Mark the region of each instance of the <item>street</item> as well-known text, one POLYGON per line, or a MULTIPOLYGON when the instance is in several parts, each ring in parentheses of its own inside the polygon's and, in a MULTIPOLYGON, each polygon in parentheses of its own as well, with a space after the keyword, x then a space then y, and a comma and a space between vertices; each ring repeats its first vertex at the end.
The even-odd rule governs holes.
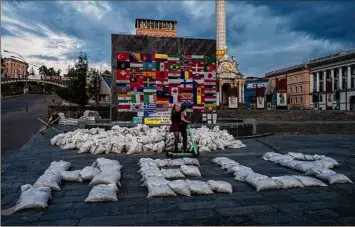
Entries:
MULTIPOLYGON (((42 124, 35 118, 39 117, 46 120, 47 116, 47 106, 52 104, 52 95, 47 95, 44 99, 44 95, 34 94, 30 94, 28 100, 28 112, 25 111, 26 99, 26 95, 1 100, 1 152, 3 153, 9 150, 18 149, 22 147, 26 142, 39 128, 42 124)), ((57 97, 55 101, 58 102, 59 98, 57 97)))

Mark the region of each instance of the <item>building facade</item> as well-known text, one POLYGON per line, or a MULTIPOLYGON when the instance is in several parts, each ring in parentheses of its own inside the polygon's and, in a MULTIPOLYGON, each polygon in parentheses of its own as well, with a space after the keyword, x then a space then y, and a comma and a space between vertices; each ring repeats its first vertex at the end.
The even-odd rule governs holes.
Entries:
POLYGON ((282 93, 282 99, 287 100, 287 103, 281 105, 293 109, 310 109, 310 100, 309 96, 310 92, 310 73, 307 64, 301 64, 266 73, 265 77, 270 80, 271 91, 274 87, 276 92, 280 94, 274 94, 280 98, 282 93), (281 82, 283 81, 287 83, 281 82), (284 83, 286 87, 283 85, 284 83))
POLYGON ((154 36, 159 37, 177 37, 177 21, 173 21, 144 19, 136 19, 135 27, 136 29, 136 35, 154 36))
MULTIPOLYGON (((262 97, 264 100, 265 95, 265 91, 269 81, 268 79, 258 78, 255 78, 247 80, 246 78, 245 82, 244 93, 244 101, 246 105, 251 107, 253 105, 257 103, 258 99, 257 97, 262 97), (260 89, 262 90, 261 94, 258 94, 258 89, 260 89)), ((259 108, 265 108, 265 101, 263 100, 259 100, 259 108)))
POLYGON ((355 50, 352 50, 312 60, 309 61, 308 66, 310 70, 310 104, 311 108, 324 110, 327 109, 350 110, 355 110, 355 50))
POLYGON ((24 62, 17 59, 11 58, 3 58, 4 62, 3 64, 4 68, 2 77, 7 78, 25 78, 27 74, 27 72, 28 64, 24 62))

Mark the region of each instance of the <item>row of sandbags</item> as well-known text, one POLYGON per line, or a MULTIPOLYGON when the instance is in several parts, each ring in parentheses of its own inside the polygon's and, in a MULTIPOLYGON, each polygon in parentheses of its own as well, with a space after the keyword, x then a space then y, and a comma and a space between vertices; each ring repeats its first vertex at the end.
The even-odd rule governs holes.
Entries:
MULTIPOLYGON (((169 132, 169 127, 165 126, 157 127, 150 127, 146 125, 140 124, 135 127, 129 128, 117 126, 113 126, 111 130, 106 130, 98 128, 86 129, 78 129, 65 133, 61 133, 53 137, 50 141, 52 145, 58 146, 62 149, 73 150, 78 149, 78 153, 107 154, 111 153, 115 154, 120 153, 134 154, 138 153, 153 152, 161 153, 165 151, 174 151, 174 137, 173 133, 169 132)), ((209 152, 218 150, 222 150, 226 148, 240 148, 246 146, 239 140, 235 140, 233 136, 229 134, 226 130, 220 130, 218 126, 213 129, 203 127, 195 129, 191 129, 195 143, 200 152, 209 152)), ((182 149, 181 136, 180 139, 179 148, 182 149)))
POLYGON ((28 184, 21 186, 21 195, 15 206, 6 210, 2 211, 2 215, 9 215, 23 209, 44 208, 48 207, 48 201, 51 196, 51 191, 61 191, 60 185, 62 181, 75 182, 82 182, 86 180, 90 181, 89 185, 93 185, 93 187, 85 201, 86 202, 117 201, 117 185, 120 185, 121 172, 122 165, 117 161, 103 158, 99 158, 91 165, 79 170, 68 171, 71 166, 71 162, 61 161, 53 161, 49 167, 45 171, 37 180, 33 185, 28 184))
POLYGON ((335 159, 322 155, 309 155, 301 153, 289 152, 286 154, 282 154, 274 152, 266 152, 262 157, 262 159, 278 164, 285 167, 305 173, 305 175, 312 176, 327 182, 330 184, 341 183, 353 183, 348 177, 341 173, 337 173, 331 169, 340 165, 335 159))
POLYGON ((212 162, 220 166, 223 170, 227 170, 227 172, 232 174, 235 176, 235 180, 242 182, 245 182, 256 188, 257 191, 277 189, 283 189, 300 187, 321 186, 328 186, 319 180, 311 177, 295 175, 289 176, 270 177, 255 172, 250 168, 246 166, 241 165, 237 162, 233 160, 226 157, 217 157, 212 160, 212 162))
POLYGON ((193 194, 214 194, 214 192, 228 193, 232 193, 232 187, 228 182, 210 180, 206 182, 199 180, 182 179, 186 176, 195 177, 201 177, 201 173, 197 167, 192 165, 199 165, 198 160, 193 158, 175 159, 160 159, 154 160, 150 158, 140 158, 138 165, 140 168, 138 172, 142 175, 143 186, 147 187, 148 191, 148 195, 147 198, 154 197, 175 196, 179 195, 190 196, 193 194), (169 167, 172 166, 180 166, 180 168, 170 169, 159 169, 162 167, 169 167), (176 179, 174 180, 167 180, 169 179, 176 179))

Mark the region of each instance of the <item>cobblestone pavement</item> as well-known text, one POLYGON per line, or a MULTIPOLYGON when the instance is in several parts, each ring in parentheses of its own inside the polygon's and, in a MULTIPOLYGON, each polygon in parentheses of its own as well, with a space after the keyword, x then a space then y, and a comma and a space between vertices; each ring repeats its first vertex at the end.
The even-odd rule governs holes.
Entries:
MULTIPOLYGON (((272 176, 276 176, 300 173, 260 159, 263 153, 274 150, 284 153, 291 151, 303 152, 309 154, 325 154, 338 160, 342 165, 335 170, 348 176, 355 182, 355 155, 354 151, 355 143, 355 135, 311 135, 309 136, 275 136, 243 141, 247 146, 246 148, 228 150, 221 152, 202 154, 199 160, 201 165, 199 168, 205 181, 211 179, 227 181, 232 184, 234 193, 230 195, 219 194, 184 197, 146 198, 147 192, 146 188, 140 186, 137 163, 140 157, 131 155, 103 155, 109 158, 118 160, 123 164, 122 177, 122 185, 119 189, 118 202, 88 204, 84 202, 91 188, 87 183, 63 183, 61 192, 53 192, 48 208, 41 210, 22 211, 9 216, 2 216, 1 225, 8 225, 115 225, 148 225, 152 226, 171 225, 355 225, 355 189, 354 184, 339 184, 326 187, 301 188, 258 192, 248 184, 235 181, 232 175, 228 174, 211 162, 212 158, 219 156, 226 156, 244 165, 251 167, 256 172, 272 176)), ((2 209, 9 208, 15 204, 20 194, 19 187, 24 184, 33 184, 49 165, 52 160, 66 160, 72 163, 72 169, 80 169, 92 163, 97 157, 89 154, 79 154, 75 151, 65 151, 49 145, 50 134, 42 136, 38 133, 31 138, 23 149, 6 153, 2 158, 2 209)), ((153 155, 158 158, 163 155, 153 155)))

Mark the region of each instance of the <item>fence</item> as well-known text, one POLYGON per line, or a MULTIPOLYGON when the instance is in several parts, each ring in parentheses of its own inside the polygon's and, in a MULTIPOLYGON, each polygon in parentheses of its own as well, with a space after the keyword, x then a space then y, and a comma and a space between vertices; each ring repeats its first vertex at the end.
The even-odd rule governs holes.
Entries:
POLYGON ((82 107, 78 106, 63 106, 55 105, 57 106, 51 105, 49 106, 48 107, 48 116, 49 116, 55 111, 59 113, 60 112, 64 113, 65 117, 70 118, 75 118, 77 119, 81 117, 86 110, 96 111, 100 114, 101 118, 106 118, 106 119, 110 117, 110 107, 104 106, 86 106, 82 107))

